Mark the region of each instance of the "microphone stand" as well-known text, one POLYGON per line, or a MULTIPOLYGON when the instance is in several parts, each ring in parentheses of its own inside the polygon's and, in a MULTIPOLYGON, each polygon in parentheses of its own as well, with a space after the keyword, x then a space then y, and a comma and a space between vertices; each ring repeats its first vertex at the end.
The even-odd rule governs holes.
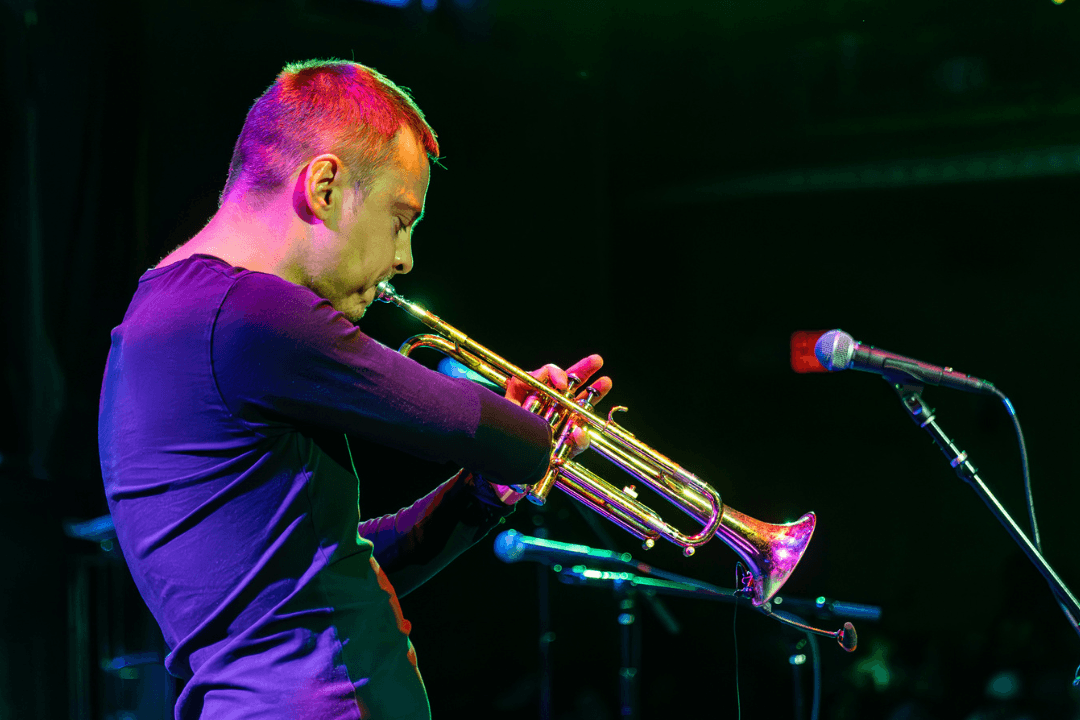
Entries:
MULTIPOLYGON (((539 720, 551 720, 553 704, 552 682, 553 672, 552 644, 557 636, 552 629, 551 612, 550 581, 546 566, 537 565, 538 618, 538 649, 540 665, 539 674, 539 720)), ((543 517, 544 506, 537 506, 532 519, 537 526, 536 537, 546 538, 548 534, 547 528, 543 525, 543 517)))
MULTIPOLYGON (((818 658, 817 645, 811 637, 817 635, 834 638, 846 652, 856 650, 857 634, 851 622, 845 622, 842 629, 829 631, 811 626, 788 610, 801 611, 810 610, 817 616, 835 618, 880 619, 881 608, 820 598, 812 601, 777 596, 757 607, 753 607, 755 577, 739 561, 736 565, 737 590, 722 588, 685 576, 659 569, 632 558, 629 553, 599 550, 578 544, 563 543, 539 537, 529 537, 512 529, 497 535, 494 545, 495 554, 505 562, 529 561, 551 566, 564 584, 612 586, 618 599, 622 644, 620 678, 621 716, 632 720, 638 716, 637 701, 638 672, 640 663, 640 631, 636 616, 638 597, 649 600, 654 609, 664 609, 657 595, 664 594, 750 605, 753 610, 810 636, 814 658, 818 658), (592 569, 579 561, 626 568, 620 571, 592 569)), ((815 694, 813 715, 816 720, 821 675, 814 663, 815 694)), ((666 627, 674 621, 665 610, 657 616, 666 627)), ((542 712, 551 708, 545 694, 541 699, 542 712)), ((545 667, 551 658, 542 652, 545 667)))
MULTIPOLYGON (((885 379, 893 388, 915 423, 927 431, 935 443, 943 452, 959 477, 971 486, 1048 583, 1073 630, 1080 635, 1080 626, 1076 620, 1080 615, 1080 604, 1058 575, 977 474, 977 470, 968 458, 968 454, 960 450, 938 425, 934 412, 921 397, 924 385, 905 375, 884 375, 885 379)), ((1073 685, 1080 685, 1080 669, 1079 671, 1073 685)))
MULTIPOLYGON (((881 614, 881 607, 829 600, 821 596, 814 601, 777 596, 760 607, 754 608, 745 589, 737 590, 719 587, 688 577, 662 571, 664 577, 647 577, 624 571, 598 570, 581 565, 558 570, 559 581, 569 585, 613 588, 618 599, 619 611, 618 622, 622 626, 620 682, 621 717, 633 720, 639 719, 638 692, 641 647, 640 632, 634 615, 635 601, 638 592, 647 598, 662 594, 730 603, 739 603, 806 634, 810 641, 814 663, 814 694, 812 704, 812 720, 817 720, 820 695, 820 661, 815 634, 830 636, 845 635, 844 631, 831 633, 806 625, 799 616, 787 611, 787 608, 812 611, 817 617, 832 619, 850 617, 877 621, 881 614), (786 610, 776 609, 782 605, 786 610)), ((658 571, 643 563, 639 563, 641 571, 658 571)), ((800 676, 796 671, 796 683, 800 676)), ((845 640, 837 639, 844 645, 845 640)))
MULTIPOLYGON (((587 510, 580 504, 575 502, 571 504, 608 551, 615 552, 616 544, 601 522, 596 513, 587 510)), ((681 626, 656 593, 646 593, 644 597, 656 617, 662 624, 669 634, 678 635, 681 631, 681 626)), ((657 575, 662 574, 654 568, 638 560, 631 565, 640 572, 657 575)))
POLYGON ((640 576, 627 572, 611 572, 592 569, 582 565, 577 565, 572 568, 562 568, 556 573, 560 582, 570 585, 604 587, 610 586, 614 591, 617 601, 618 612, 617 621, 620 626, 620 656, 619 681, 620 717, 629 720, 640 720, 639 673, 641 662, 641 628, 636 614, 639 588, 642 596, 651 602, 660 594, 668 592, 679 595, 694 594, 694 586, 640 576))

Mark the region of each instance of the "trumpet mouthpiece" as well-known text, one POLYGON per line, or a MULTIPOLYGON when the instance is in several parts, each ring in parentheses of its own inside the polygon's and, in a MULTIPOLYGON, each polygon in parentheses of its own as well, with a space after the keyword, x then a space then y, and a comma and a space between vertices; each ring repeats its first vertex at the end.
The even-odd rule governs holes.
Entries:
POLYGON ((396 291, 390 282, 385 280, 376 285, 376 299, 383 302, 394 303, 403 299, 396 291))

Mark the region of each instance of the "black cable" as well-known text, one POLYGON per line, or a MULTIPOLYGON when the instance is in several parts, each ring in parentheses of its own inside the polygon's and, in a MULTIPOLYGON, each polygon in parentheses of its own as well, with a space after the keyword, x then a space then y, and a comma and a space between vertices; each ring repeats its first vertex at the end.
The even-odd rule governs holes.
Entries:
POLYGON ((811 720, 819 720, 820 701, 822 684, 821 659, 818 642, 814 633, 805 633, 811 648, 811 653, 813 665, 813 682, 814 686, 812 699, 811 714, 811 720))
POLYGON ((737 720, 741 720, 741 702, 739 688, 739 671, 738 652, 736 628, 737 611, 740 603, 738 599, 734 602, 733 619, 733 639, 735 659, 735 684, 737 707, 737 720))
MULTIPOLYGON (((994 394, 999 397, 1005 406, 1013 422, 1019 445, 1021 456, 1025 494, 1032 534, 1032 541, 1037 551, 1042 555, 1043 551, 1035 514, 1031 487, 1028 457, 1024 437, 1014 407, 1009 399, 997 387, 991 387, 994 394)), ((1062 599, 1054 592, 1055 599, 1073 628, 1078 629, 1078 619, 1074 617, 1062 599)), ((1078 667, 1072 683, 1074 687, 1080 686, 1080 667, 1078 667)), ((1050 590, 1054 590, 1052 584, 1050 590)))
MULTIPOLYGON (((819 645, 815 634, 807 630, 803 632, 810 646, 812 667, 813 689, 810 720, 818 720, 819 716, 822 680, 821 673, 821 659, 819 645)), ((803 618, 787 611, 773 610, 773 613, 805 626, 806 622, 803 618)))
POLYGON ((992 387, 993 392, 1002 400, 1012 420, 1017 437, 1021 456, 1025 495, 1032 534, 1032 541, 1038 551, 1042 553, 1041 539, 1036 520, 1031 485, 1028 457, 1024 437, 1014 408, 1010 400, 998 388, 992 387))

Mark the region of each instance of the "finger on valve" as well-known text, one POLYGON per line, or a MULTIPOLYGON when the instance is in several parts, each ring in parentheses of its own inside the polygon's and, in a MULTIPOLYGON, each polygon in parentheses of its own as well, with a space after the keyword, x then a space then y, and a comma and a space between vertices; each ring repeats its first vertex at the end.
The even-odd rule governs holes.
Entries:
MULTIPOLYGON (((548 364, 528 374, 534 378, 560 391, 565 391, 568 385, 566 372, 554 364, 548 364)), ((505 397, 513 402, 524 407, 528 407, 527 400, 536 397, 536 392, 524 382, 512 376, 507 383, 507 387, 505 397)))
MULTIPOLYGON (((579 390, 603 365, 603 359, 595 353, 579 361, 565 371, 552 363, 528 374, 558 391, 564 392, 572 387, 579 390)), ((507 385, 506 398, 531 411, 535 411, 543 402, 538 393, 517 378, 511 378, 507 385)), ((575 400, 589 409, 596 406, 610 391, 612 384, 610 377, 604 375, 576 394, 575 400)))
POLYGON ((571 447, 569 457, 573 458, 586 450, 590 447, 590 442, 588 434, 583 428, 575 426, 571 431, 569 439, 571 447))
POLYGON ((567 369, 566 374, 574 376, 578 378, 578 385, 584 385, 603 365, 603 360, 601 356, 597 354, 593 354, 579 361, 567 369))
POLYGON ((612 386, 612 382, 609 376, 603 376, 595 381, 588 387, 583 390, 577 395, 576 400, 580 403, 587 402, 587 407, 591 409, 601 402, 610 390, 612 386))

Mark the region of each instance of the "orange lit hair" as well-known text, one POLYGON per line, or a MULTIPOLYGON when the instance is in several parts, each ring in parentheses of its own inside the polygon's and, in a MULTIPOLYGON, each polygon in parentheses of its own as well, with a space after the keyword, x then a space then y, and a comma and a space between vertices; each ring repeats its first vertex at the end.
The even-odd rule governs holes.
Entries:
POLYGON ((339 60, 311 60, 286 65, 275 81, 254 103, 248 114, 234 149, 222 200, 236 189, 259 196, 265 196, 281 188, 295 170, 323 151, 335 153, 356 177, 356 188, 366 187, 374 172, 387 163, 394 149, 394 138, 403 125, 412 129, 432 160, 437 159, 439 151, 436 135, 407 91, 377 71, 357 63, 339 60))

